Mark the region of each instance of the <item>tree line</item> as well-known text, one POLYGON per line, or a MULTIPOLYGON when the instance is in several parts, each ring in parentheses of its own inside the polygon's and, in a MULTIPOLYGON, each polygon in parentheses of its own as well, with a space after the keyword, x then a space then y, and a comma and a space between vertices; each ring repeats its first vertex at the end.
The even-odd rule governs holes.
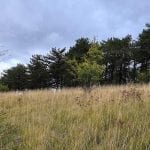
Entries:
POLYGON ((94 85, 105 84, 115 84, 138 83, 146 83, 150 82, 150 24, 146 24, 146 26, 143 30, 141 34, 139 34, 138 40, 133 40, 130 34, 122 38, 110 38, 104 41, 100 41, 100 42, 95 39, 91 40, 88 38, 81 38, 77 39, 74 45, 67 50, 65 48, 61 49, 57 48, 52 48, 50 52, 46 55, 42 55, 36 54, 31 57, 30 61, 27 65, 19 64, 16 66, 4 71, 2 76, 0 80, 1 86, 3 85, 7 86, 11 90, 37 89, 49 88, 52 87, 56 88, 69 87, 76 87, 80 86, 84 87, 90 87, 94 85))

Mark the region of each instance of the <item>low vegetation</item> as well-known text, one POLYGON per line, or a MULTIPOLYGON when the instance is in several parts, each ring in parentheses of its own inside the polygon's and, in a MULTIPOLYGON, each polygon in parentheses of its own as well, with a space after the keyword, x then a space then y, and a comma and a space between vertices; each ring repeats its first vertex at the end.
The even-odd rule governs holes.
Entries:
POLYGON ((0 92, 5 92, 9 90, 7 86, 2 84, 0 84, 0 92))
POLYGON ((134 150, 150 150, 150 118, 149 120, 150 112, 150 85, 128 85, 126 86, 107 86, 96 88, 91 93, 86 93, 81 89, 65 89, 55 92, 48 90, 27 91, 22 93, 8 92, 10 93, 0 93, 0 149, 25 149, 51 150, 49 149, 58 150, 79 150, 83 149, 88 150, 104 149, 121 150, 129 149, 134 150))

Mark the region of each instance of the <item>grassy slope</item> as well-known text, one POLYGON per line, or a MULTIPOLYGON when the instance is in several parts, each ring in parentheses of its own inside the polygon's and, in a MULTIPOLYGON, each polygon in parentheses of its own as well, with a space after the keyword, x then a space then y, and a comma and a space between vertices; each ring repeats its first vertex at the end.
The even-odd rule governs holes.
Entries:
POLYGON ((125 87, 121 86, 116 87, 112 86, 95 89, 91 94, 84 94, 81 89, 72 89, 64 90, 55 94, 49 91, 42 91, 26 92, 22 95, 14 93, 0 94, 0 110, 1 116, 5 112, 5 119, 0 119, 0 149, 37 149, 41 150, 46 149, 52 149, 56 150, 63 149, 74 150, 87 149, 100 149, 104 150, 113 149, 134 149, 132 150, 139 149, 150 149, 150 85, 134 86, 128 86, 125 87))

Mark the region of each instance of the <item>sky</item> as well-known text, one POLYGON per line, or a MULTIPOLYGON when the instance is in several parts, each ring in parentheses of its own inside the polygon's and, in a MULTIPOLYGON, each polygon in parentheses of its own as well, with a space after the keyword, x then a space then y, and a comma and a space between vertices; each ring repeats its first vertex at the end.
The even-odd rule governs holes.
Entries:
POLYGON ((81 37, 87 37, 92 38, 96 37, 96 39, 101 40, 105 40, 110 37, 122 37, 131 34, 135 40, 138 38, 138 34, 141 33, 146 23, 150 22, 150 0, 83 0, 0 0, 0 51, 2 52, 6 51, 6 55, 0 56, 0 74, 4 70, 16 65, 18 63, 23 63, 25 64, 29 62, 30 58, 33 54, 45 54, 49 52, 52 47, 56 47, 61 48, 67 47, 67 49, 75 43, 75 40, 81 37))

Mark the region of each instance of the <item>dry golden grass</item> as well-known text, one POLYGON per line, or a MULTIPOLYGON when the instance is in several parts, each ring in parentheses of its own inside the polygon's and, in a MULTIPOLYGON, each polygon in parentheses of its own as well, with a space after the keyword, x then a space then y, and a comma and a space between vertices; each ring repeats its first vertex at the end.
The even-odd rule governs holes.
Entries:
POLYGON ((9 149, 46 150, 44 149, 53 150, 102 150, 115 150, 119 149, 125 150, 131 149, 136 150, 144 149, 150 150, 150 85, 128 85, 126 86, 106 86, 97 88, 90 93, 91 94, 84 93, 82 89, 65 89, 59 92, 54 93, 51 91, 45 90, 29 91, 22 94, 18 94, 14 92, 4 93, 0 93, 0 149, 9 149))

